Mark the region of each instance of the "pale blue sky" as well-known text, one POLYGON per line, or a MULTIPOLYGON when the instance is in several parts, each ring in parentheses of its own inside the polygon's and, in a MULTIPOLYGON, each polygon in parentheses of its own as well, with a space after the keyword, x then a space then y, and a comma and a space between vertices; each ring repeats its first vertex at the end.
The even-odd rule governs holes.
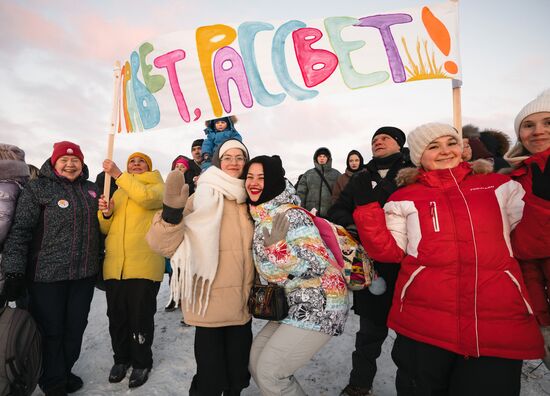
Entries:
MULTIPOLYGON (((101 161, 105 154, 112 96, 112 64, 115 59, 125 59, 131 50, 143 41, 157 35, 215 23, 238 23, 249 20, 284 21, 291 19, 313 20, 338 15, 359 16, 437 3, 408 0, 362 1, 353 0, 325 1, 171 1, 78 1, 60 0, 53 2, 45 0, 19 1, 5 0, 0 3, 0 64, 3 100, 0 110, 0 142, 16 144, 27 152, 27 161, 38 166, 50 155, 53 143, 60 140, 71 140, 81 144, 93 177, 100 169, 101 161)), ((346 153, 354 147, 370 157, 370 139, 375 129, 384 124, 396 125, 407 131, 421 123, 432 121, 452 122, 450 81, 440 80, 373 87, 350 93, 242 115, 237 125, 253 155, 280 153, 291 179, 312 166, 312 154, 317 147, 326 146, 333 150, 333 166, 343 171, 346 153)), ((550 10, 550 0, 530 0, 510 2, 465 0, 460 2, 460 40, 463 77, 462 102, 463 122, 500 129, 513 136, 513 119, 522 106, 550 85, 550 25, 547 20, 550 10)), ((170 131, 155 131, 117 136, 114 160, 123 163, 130 152, 138 150, 151 154, 155 166, 165 174, 172 159, 179 154, 189 154, 191 140, 203 135, 199 124, 170 131)))

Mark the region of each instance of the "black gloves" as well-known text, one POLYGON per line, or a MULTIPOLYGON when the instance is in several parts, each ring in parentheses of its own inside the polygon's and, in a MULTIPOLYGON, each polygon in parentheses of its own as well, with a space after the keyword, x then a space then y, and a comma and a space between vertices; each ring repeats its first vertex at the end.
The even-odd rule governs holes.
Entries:
POLYGON ((9 301, 14 301, 21 297, 25 294, 26 290, 26 283, 24 275, 19 273, 5 273, 5 281, 3 293, 4 297, 9 301))
POLYGON ((369 172, 358 172, 350 181, 355 206, 363 205, 374 202, 379 202, 382 207, 389 197, 397 188, 394 180, 395 176, 389 174, 383 179, 379 181, 373 189, 372 184, 372 180, 369 172))
POLYGON ((534 195, 545 200, 550 200, 550 160, 547 160, 546 164, 542 172, 536 163, 531 164, 532 178, 532 191, 534 195))

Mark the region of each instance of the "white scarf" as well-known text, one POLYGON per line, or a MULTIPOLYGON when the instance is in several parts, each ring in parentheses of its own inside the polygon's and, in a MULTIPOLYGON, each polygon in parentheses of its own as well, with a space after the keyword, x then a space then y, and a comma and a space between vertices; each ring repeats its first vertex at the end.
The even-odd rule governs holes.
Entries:
POLYGON ((243 180, 230 176, 215 166, 211 166, 207 171, 200 175, 194 195, 193 211, 183 218, 184 226, 184 238, 171 259, 173 274, 171 284, 171 298, 178 302, 183 297, 186 301, 186 309, 204 316, 208 305, 211 286, 216 274, 218 265, 221 221, 224 207, 224 199, 235 200, 238 204, 246 202, 246 193, 243 180), (197 288, 200 290, 198 310, 195 310, 195 299, 197 288), (204 291, 206 282, 208 287, 204 291))

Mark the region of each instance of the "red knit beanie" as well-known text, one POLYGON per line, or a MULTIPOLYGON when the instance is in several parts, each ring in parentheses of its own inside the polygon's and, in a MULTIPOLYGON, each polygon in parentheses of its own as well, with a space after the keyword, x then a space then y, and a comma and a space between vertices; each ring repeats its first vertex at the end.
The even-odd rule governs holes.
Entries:
POLYGON ((69 141, 62 141, 60 142, 54 143, 54 149, 51 158, 50 162, 54 167, 56 162, 61 156, 70 155, 75 156, 80 159, 81 162, 84 163, 84 157, 79 145, 69 141))

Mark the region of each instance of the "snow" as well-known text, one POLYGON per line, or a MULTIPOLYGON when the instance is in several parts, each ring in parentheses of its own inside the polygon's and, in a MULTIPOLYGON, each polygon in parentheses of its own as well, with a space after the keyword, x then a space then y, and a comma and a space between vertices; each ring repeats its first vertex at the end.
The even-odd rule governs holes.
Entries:
MULTIPOLYGON (((126 394, 134 396, 157 395, 182 395, 187 394, 195 369, 193 345, 194 335, 194 328, 180 326, 181 313, 177 310, 172 312, 164 312, 164 306, 168 299, 168 284, 166 280, 162 285, 158 297, 158 309, 155 318, 155 337, 153 347, 154 366, 148 380, 143 386, 130 390, 128 386, 128 376, 119 384, 110 384, 107 379, 110 369, 113 363, 106 311, 105 293, 96 289, 83 342, 80 358, 73 369, 74 373, 82 377, 85 386, 73 395, 101 395, 126 394)), ((306 393, 312 396, 337 396, 346 385, 351 367, 351 354, 354 348, 355 334, 359 326, 358 316, 350 312, 344 334, 331 340, 312 360, 307 366, 297 371, 296 376, 306 393)), ((395 395, 395 368, 390 355, 395 333, 391 332, 382 349, 382 356, 378 360, 378 371, 374 383, 374 392, 376 396, 386 396, 395 395)), ((537 367, 541 361, 529 361, 524 364, 521 396, 550 395, 550 373, 544 366, 537 367)), ((252 379, 250 386, 242 392, 243 396, 260 394, 252 379)), ((254 320, 253 329, 255 335, 263 326, 266 321, 254 320)), ((38 388, 32 395, 42 395, 38 388)))

